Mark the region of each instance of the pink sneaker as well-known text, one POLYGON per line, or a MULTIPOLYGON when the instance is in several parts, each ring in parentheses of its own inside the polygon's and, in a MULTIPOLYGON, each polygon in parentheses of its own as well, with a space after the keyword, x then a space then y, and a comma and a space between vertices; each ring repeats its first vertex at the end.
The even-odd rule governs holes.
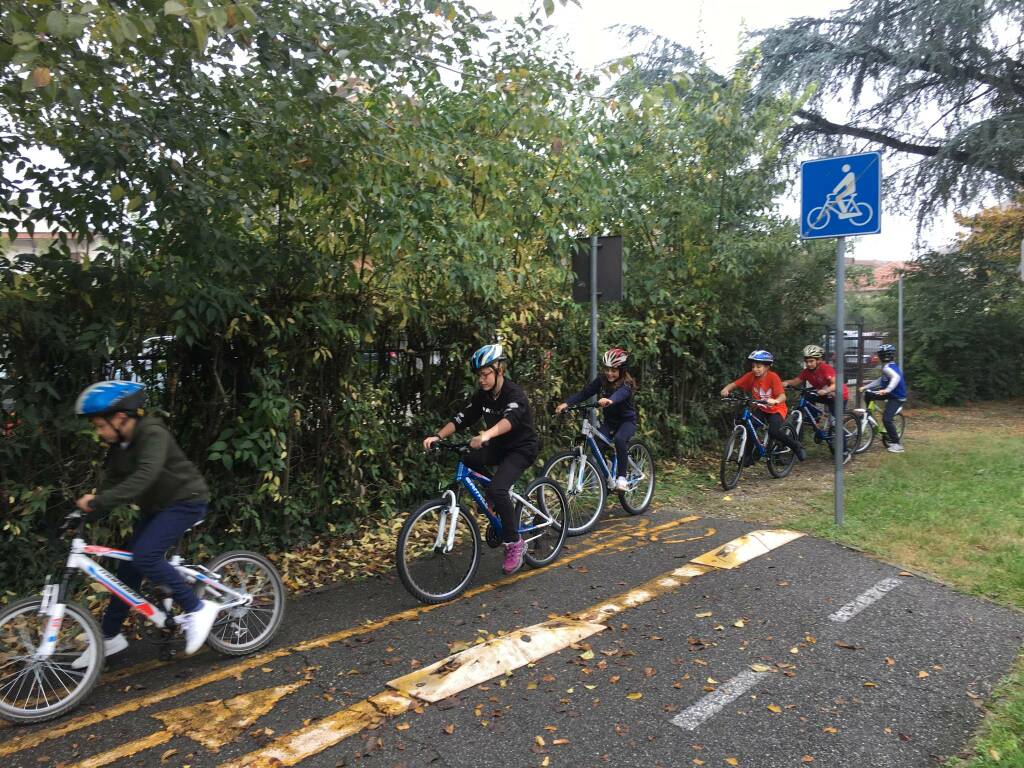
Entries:
POLYGON ((524 561, 525 545, 525 541, 520 537, 518 541, 513 543, 505 543, 505 555, 502 570, 507 575, 515 574, 522 566, 524 561))

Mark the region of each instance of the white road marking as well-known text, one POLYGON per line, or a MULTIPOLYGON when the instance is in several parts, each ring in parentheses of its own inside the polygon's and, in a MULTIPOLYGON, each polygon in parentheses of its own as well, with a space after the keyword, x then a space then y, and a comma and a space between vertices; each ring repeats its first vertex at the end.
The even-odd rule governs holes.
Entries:
POLYGON ((849 603, 830 615, 829 620, 842 623, 847 621, 883 597, 902 583, 902 579, 891 577, 881 581, 849 603))
POLYGON ((708 719, 756 685, 769 674, 746 670, 741 673, 672 719, 673 724, 686 730, 693 731, 708 719))

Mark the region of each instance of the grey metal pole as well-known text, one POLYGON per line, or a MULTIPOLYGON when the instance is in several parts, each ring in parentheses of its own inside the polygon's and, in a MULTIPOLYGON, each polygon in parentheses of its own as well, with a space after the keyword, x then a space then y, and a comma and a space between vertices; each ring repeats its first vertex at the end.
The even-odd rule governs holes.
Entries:
POLYGON ((836 353, 835 357, 836 389, 834 396, 834 407, 835 429, 833 441, 835 464, 834 494, 835 500, 834 522, 838 526, 842 526, 844 517, 844 462, 845 432, 843 424, 843 409, 842 388, 845 383, 844 361, 845 355, 845 308, 844 303, 845 281, 845 238, 840 236, 837 240, 836 295, 836 353))
POLYGON ((591 293, 591 359, 590 374, 591 380, 597 377, 598 343, 598 292, 597 288, 598 276, 597 260, 598 256, 598 235, 591 235, 590 281, 591 293))
POLYGON ((901 274, 898 279, 898 363, 900 371, 904 371, 904 321, 903 317, 904 301, 904 294, 903 277, 901 274))

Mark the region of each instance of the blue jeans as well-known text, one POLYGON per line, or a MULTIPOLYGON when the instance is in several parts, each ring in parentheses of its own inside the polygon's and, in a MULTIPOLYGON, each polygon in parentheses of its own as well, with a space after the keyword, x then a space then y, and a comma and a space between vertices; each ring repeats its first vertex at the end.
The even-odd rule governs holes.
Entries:
POLYGON ((600 431, 614 443, 617 460, 617 476, 628 478, 629 473, 628 454, 628 444, 636 432, 637 426, 636 421, 627 421, 617 425, 604 423, 600 427, 600 431))
MULTIPOLYGON (((133 561, 120 561, 117 574, 123 583, 137 592, 144 576, 154 585, 163 585, 169 588, 176 603, 186 612, 197 610, 200 602, 193 589, 166 559, 166 552, 177 543, 187 530, 202 520, 207 510, 208 501, 179 502, 160 510, 151 516, 137 520, 128 548, 132 551, 133 561)), ((113 597, 102 619, 101 626, 105 638, 111 638, 119 633, 130 609, 127 604, 113 597)))

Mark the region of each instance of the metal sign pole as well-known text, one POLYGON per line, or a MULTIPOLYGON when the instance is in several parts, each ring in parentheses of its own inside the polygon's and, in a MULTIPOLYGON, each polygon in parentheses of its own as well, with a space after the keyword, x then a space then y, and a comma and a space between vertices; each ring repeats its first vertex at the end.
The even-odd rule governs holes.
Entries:
POLYGON ((835 465, 835 478, 834 485, 835 507, 834 518, 836 526, 842 526, 844 517, 844 480, 845 428, 843 424, 843 406, 842 389, 845 382, 844 362, 845 354, 845 308, 844 303, 845 281, 845 237, 838 237, 836 253, 837 262, 836 273, 836 352, 835 356, 836 386, 834 394, 834 410, 835 426, 833 442, 835 465))
POLYGON ((898 364, 901 372, 904 371, 904 322, 903 316, 904 302, 903 277, 901 274, 898 279, 898 364))
POLYGON ((597 264, 598 254, 598 237, 595 233, 591 238, 590 278, 591 298, 591 357, 590 374, 591 380, 597 377, 598 341, 598 331, 597 327, 598 321, 598 268, 597 264))

